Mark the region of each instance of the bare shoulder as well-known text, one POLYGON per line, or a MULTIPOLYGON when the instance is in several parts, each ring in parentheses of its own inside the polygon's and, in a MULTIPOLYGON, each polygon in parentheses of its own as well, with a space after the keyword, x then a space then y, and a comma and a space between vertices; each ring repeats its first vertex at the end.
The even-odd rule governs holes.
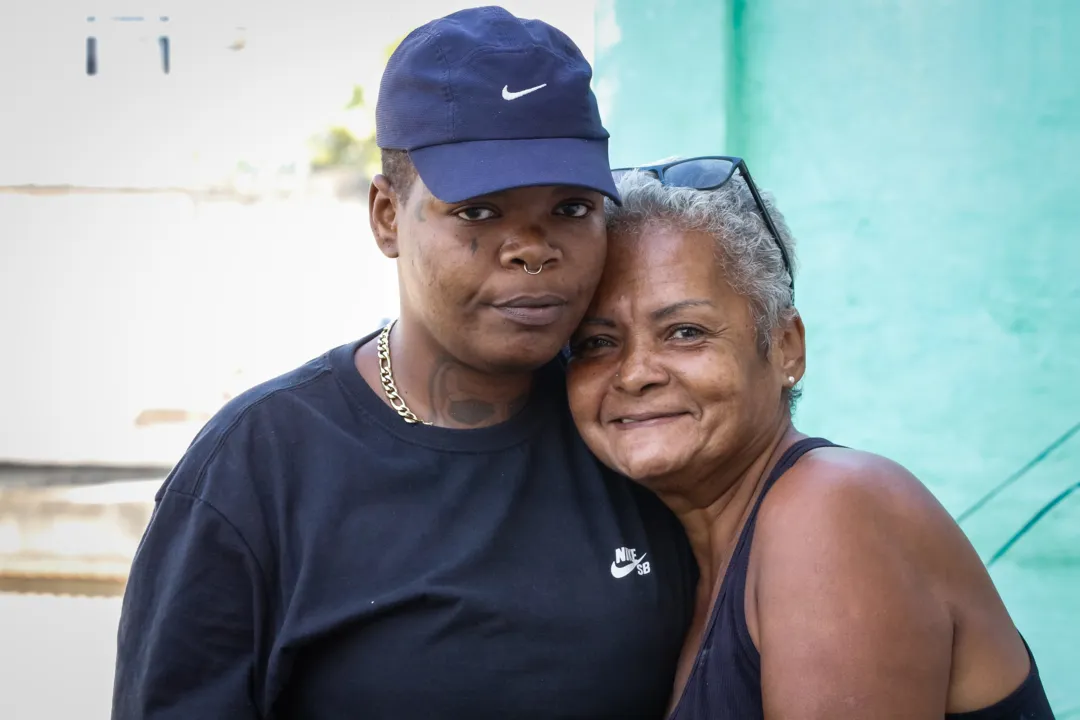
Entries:
POLYGON ((924 484, 902 465, 880 455, 846 448, 831 447, 814 450, 804 456, 780 478, 763 503, 760 520, 763 529, 771 525, 777 516, 785 516, 785 524, 791 521, 791 514, 800 514, 810 523, 827 528, 834 524, 862 519, 895 523, 894 531, 924 533, 938 525, 949 526, 955 525, 950 516, 924 484), (908 522, 917 523, 904 530, 908 522))
POLYGON ((776 708, 821 707, 820 717, 833 716, 853 697, 865 717, 941 717, 942 711, 961 712, 990 705, 1018 686, 1029 670, 1026 650, 982 562, 962 531, 932 493, 904 467, 878 455, 841 448, 822 448, 808 453, 779 479, 762 504, 752 544, 745 607, 749 632, 762 653, 765 702, 776 708))
POLYGON ((902 465, 880 455, 846 448, 820 448, 807 454, 780 478, 761 506, 754 542, 765 552, 778 552, 788 558, 812 554, 818 562, 841 559, 845 570, 857 572, 865 565, 887 563, 910 579, 925 581, 924 587, 947 602, 948 588, 943 584, 958 579, 955 572, 964 566, 974 573, 982 572, 982 564, 959 527, 926 486, 902 465), (843 553, 829 552, 843 547, 843 553))
POLYGON ((844 448, 822 448, 808 453, 779 479, 762 504, 752 548, 750 572, 756 580, 775 582, 781 573, 797 585, 811 574, 824 572, 850 589, 885 603, 907 596, 911 601, 926 602, 941 611, 955 629, 964 633, 974 628, 992 629, 1001 642, 1018 648, 1015 629, 983 563, 963 531, 927 487, 902 465, 878 455, 844 448), (770 572, 760 572, 768 564, 770 572))
POLYGON ((839 492, 842 498, 854 493, 855 497, 867 500, 874 498, 894 500, 904 496, 914 500, 918 497, 929 496, 928 490, 911 472, 897 462, 873 453, 841 447, 827 447, 813 450, 802 457, 778 482, 776 487, 777 495, 787 492, 802 493, 839 492))
POLYGON ((792 717, 942 717, 948 690, 954 624, 948 603, 928 578, 948 575, 934 571, 933 537, 942 536, 951 519, 916 478, 898 464, 872 454, 838 448, 823 448, 809 452, 779 479, 762 504, 752 545, 745 601, 747 628, 761 655, 763 701, 768 715, 792 717))

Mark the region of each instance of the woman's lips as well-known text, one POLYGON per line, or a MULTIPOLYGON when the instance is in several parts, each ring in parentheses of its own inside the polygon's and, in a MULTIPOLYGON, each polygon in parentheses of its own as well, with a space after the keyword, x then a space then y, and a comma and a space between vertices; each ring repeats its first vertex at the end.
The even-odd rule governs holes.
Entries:
POLYGON ((664 413, 645 413, 622 416, 615 419, 611 422, 616 428, 621 430, 640 429, 659 426, 677 420, 687 415, 685 412, 668 412, 664 413))
POLYGON ((492 307, 504 317, 518 324, 536 327, 545 326, 553 324, 562 318, 567 306, 565 298, 551 294, 542 295, 520 295, 498 303, 494 303, 492 307))
POLYGON ((563 316, 566 306, 561 305, 518 306, 502 305, 500 306, 493 306, 502 316, 516 323, 523 325, 538 327, 554 324, 563 316))

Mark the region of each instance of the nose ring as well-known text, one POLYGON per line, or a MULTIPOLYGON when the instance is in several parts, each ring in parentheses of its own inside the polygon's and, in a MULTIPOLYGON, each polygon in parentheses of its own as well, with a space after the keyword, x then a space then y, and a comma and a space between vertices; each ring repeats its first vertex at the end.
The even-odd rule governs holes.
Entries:
POLYGON ((526 273, 530 275, 537 275, 541 273, 544 267, 543 262, 535 272, 530 270, 527 263, 523 263, 523 268, 526 273))

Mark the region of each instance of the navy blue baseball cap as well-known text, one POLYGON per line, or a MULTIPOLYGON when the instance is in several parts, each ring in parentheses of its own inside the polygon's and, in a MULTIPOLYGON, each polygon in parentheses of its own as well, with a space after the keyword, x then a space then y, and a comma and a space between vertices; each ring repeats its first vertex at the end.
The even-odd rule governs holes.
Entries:
POLYGON ((460 11, 431 22, 411 32, 394 51, 383 74, 376 111, 376 141, 380 148, 407 151, 423 182, 437 199, 451 203, 512 188, 545 185, 568 185, 588 188, 620 201, 609 167, 608 134, 602 124, 595 96, 591 90, 592 69, 577 46, 564 33, 541 21, 520 19, 500 7, 482 7, 460 11))

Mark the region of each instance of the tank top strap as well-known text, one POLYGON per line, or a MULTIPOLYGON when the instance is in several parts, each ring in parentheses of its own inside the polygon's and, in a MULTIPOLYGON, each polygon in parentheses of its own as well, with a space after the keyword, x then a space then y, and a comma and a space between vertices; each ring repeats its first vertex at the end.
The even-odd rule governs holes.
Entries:
POLYGON ((736 637, 726 640, 736 644, 744 658, 755 670, 759 672, 759 656, 746 624, 744 604, 745 590, 752 542, 758 513, 766 495, 781 476, 786 472, 806 453, 818 448, 839 446, 824 438, 812 437, 797 441, 784 452, 768 476, 760 494, 753 506, 738 540, 727 570, 722 593, 727 597, 724 603, 729 621, 728 626, 736 637))
POLYGON ((819 437, 810 437, 798 441, 790 446, 781 456, 767 478, 760 494, 753 506, 738 540, 728 568, 733 568, 738 565, 742 565, 742 571, 745 572, 745 564, 748 560, 748 546, 753 535, 757 515, 766 496, 778 479, 796 463, 803 455, 812 450, 824 447, 839 447, 830 441, 819 437))
POLYGON ((746 624, 744 601, 750 552, 757 516, 765 496, 780 477, 808 452, 817 448, 837 446, 825 439, 813 437, 799 440, 784 451, 767 477, 740 533, 723 578, 699 652, 685 688, 669 720, 688 720, 707 717, 740 718, 761 718, 760 657, 746 624), (726 709, 719 713, 705 711, 706 707, 726 709))
POLYGON ((782 475, 786 472, 804 455, 808 452, 823 447, 839 447, 827 439, 816 437, 809 437, 798 441, 790 446, 781 456, 767 478, 762 491, 756 501, 747 522, 747 528, 753 523, 766 495, 782 475))
POLYGON ((738 540, 730 565, 733 566, 737 560, 748 561, 748 546, 753 535, 757 516, 761 506, 767 494, 782 475, 786 472, 804 455, 812 450, 824 447, 840 447, 826 439, 818 437, 809 437, 798 441, 791 445, 781 456, 767 478, 760 494, 753 506, 738 540))

